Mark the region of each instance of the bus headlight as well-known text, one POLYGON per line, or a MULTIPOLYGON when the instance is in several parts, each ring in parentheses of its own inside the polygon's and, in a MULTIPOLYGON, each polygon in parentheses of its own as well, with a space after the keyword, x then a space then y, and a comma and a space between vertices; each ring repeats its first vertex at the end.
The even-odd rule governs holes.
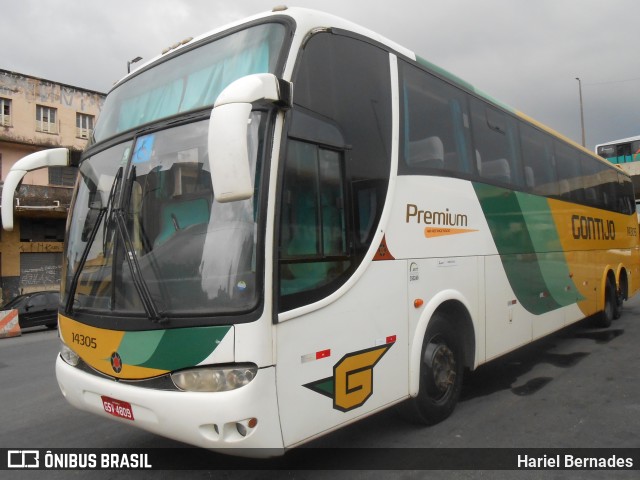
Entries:
POLYGON ((64 343, 61 343, 60 351, 60 355, 63 360, 68 364, 72 366, 77 366, 80 360, 80 357, 64 343))
POLYGON ((217 392, 228 391, 236 389, 246 385, 254 379, 257 373, 258 367, 250 364, 248 365, 237 365, 221 367, 207 367, 185 370, 172 373, 171 378, 176 387, 184 391, 201 392, 217 392))

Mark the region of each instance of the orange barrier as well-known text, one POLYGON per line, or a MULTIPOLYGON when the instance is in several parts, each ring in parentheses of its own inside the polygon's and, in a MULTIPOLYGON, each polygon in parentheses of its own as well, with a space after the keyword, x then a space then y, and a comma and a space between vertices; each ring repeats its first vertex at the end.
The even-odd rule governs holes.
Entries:
POLYGON ((18 310, 12 310, 0 311, 0 338, 5 338, 12 337, 21 336, 21 331, 18 320, 18 310))

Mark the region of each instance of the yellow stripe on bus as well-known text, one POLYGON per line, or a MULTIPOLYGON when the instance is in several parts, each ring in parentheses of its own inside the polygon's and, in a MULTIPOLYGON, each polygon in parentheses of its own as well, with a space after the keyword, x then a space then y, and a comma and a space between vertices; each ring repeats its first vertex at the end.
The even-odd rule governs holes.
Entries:
POLYGON ((89 326, 81 323, 59 314, 59 327, 60 335, 64 343, 83 359, 85 363, 102 373, 119 378, 138 379, 154 377, 168 372, 165 370, 142 367, 126 364, 126 359, 123 359, 122 369, 118 372, 113 368, 111 358, 118 349, 125 335, 123 331, 110 330, 89 326))

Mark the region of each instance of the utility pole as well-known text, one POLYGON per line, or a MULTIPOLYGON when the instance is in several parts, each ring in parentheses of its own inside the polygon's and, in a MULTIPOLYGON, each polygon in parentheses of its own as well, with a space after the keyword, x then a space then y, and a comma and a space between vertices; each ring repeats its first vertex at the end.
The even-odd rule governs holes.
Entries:
POLYGON ((579 90, 580 112, 581 125, 582 139, 582 146, 585 147, 585 132, 584 119, 583 102, 582 91, 581 80, 579 77, 575 77, 578 82, 579 86, 579 90))

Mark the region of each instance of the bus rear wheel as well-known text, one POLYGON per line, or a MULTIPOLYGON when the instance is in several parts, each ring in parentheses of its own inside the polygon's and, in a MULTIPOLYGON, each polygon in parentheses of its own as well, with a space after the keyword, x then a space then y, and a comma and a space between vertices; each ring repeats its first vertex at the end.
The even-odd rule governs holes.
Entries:
POLYGON ((604 297, 604 305, 603 310, 596 315, 595 320, 595 326, 601 328, 607 328, 611 326, 612 322, 615 317, 617 308, 617 296, 615 287, 611 279, 607 278, 605 286, 604 297))
POLYGON ((613 318, 618 319, 622 316, 623 308, 624 301, 626 297, 626 289, 623 282, 621 277, 618 287, 615 292, 615 305, 613 318))
POLYGON ((413 401, 417 417, 424 424, 431 425, 441 422, 452 413, 457 403, 461 391, 464 366, 462 344, 451 321, 444 316, 436 313, 432 319, 425 335, 422 350, 419 390, 418 395, 413 401))

